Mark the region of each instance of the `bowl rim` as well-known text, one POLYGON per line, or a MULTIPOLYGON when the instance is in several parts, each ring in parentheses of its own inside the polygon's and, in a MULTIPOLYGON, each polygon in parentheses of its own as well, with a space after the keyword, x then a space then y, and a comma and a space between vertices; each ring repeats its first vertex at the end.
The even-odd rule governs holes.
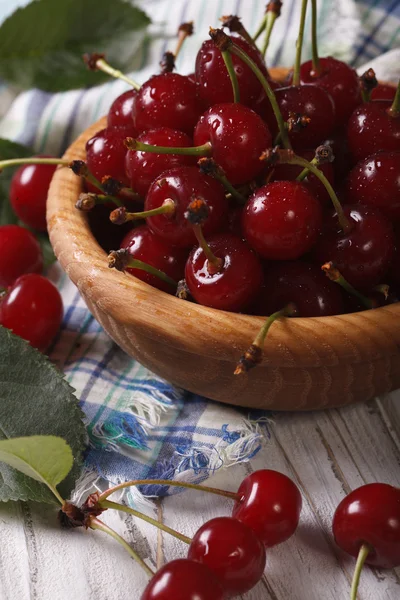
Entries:
MULTIPOLYGON (((108 268, 105 251, 99 246, 90 229, 86 214, 75 209, 75 202, 81 190, 81 182, 68 167, 59 166, 55 172, 48 194, 47 215, 49 236, 55 253, 61 265, 91 307, 108 316, 111 329, 113 320, 126 329, 132 329, 156 342, 163 340, 173 347, 195 354, 225 361, 236 361, 252 341, 257 331, 265 319, 261 317, 227 312, 184 301, 155 288, 131 275, 108 268)), ((336 316, 287 319, 276 322, 270 331, 264 351, 264 359, 270 367, 305 368, 351 363, 368 363, 381 357, 383 353, 397 355, 400 336, 400 303, 366 311, 336 316), (360 349, 360 335, 365 339, 360 349)), ((86 141, 107 124, 105 116, 84 131, 71 145, 62 158, 67 160, 84 159, 86 141)))

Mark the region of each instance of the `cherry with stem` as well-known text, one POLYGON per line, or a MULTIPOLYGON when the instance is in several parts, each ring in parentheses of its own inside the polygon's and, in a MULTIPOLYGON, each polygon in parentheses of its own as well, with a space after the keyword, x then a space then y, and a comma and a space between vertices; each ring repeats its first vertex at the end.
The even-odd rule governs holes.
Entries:
POLYGON ((352 286, 343 276, 340 272, 334 265, 332 262, 328 262, 321 266, 322 271, 326 274, 329 279, 339 285, 347 292, 351 295, 357 298, 366 309, 370 309, 374 308, 374 304, 372 300, 361 293, 352 286))
POLYGON ((297 313, 297 309, 294 303, 290 303, 285 307, 269 316, 259 331, 256 337, 245 353, 241 356, 234 372, 234 375, 241 375, 247 372, 261 363, 264 343, 269 330, 272 325, 275 321, 284 317, 294 317, 297 313))
POLYGON ((88 53, 83 55, 83 59, 88 68, 93 71, 99 70, 107 74, 116 79, 119 79, 127 83, 136 90, 139 90, 141 86, 135 81, 127 76, 119 70, 112 67, 105 59, 105 55, 97 53, 88 53))
POLYGON ((231 184, 222 168, 211 158, 203 157, 198 161, 198 165, 201 172, 214 178, 222 184, 225 188, 227 192, 241 204, 246 204, 247 198, 231 184))
POLYGON ((148 273, 149 274, 155 276, 175 289, 179 283, 174 280, 163 272, 156 268, 140 260, 132 258, 127 248, 122 248, 110 252, 108 258, 108 264, 109 268, 114 268, 119 271, 123 272, 127 269, 138 269, 148 273))

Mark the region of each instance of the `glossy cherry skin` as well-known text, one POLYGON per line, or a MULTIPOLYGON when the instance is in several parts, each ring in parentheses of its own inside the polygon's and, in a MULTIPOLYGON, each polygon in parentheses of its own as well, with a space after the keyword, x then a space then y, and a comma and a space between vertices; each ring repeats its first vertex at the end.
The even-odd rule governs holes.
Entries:
POLYGON ((273 470, 258 470, 247 476, 242 482, 237 492, 240 499, 236 501, 232 511, 232 516, 252 529, 267 548, 283 542, 293 535, 298 525, 302 506, 302 498, 299 490, 294 482, 284 474, 273 470))
POLYGON ((28 230, 17 225, 4 225, 0 227, 0 287, 7 287, 13 284, 17 278, 26 273, 41 273, 43 266, 43 261, 41 248, 35 236, 28 230))
MULTIPOLYGON (((155 179, 165 171, 174 167, 183 166, 195 165, 197 161, 196 157, 180 155, 166 154, 155 154, 144 152, 131 150, 126 153, 126 171, 131 180, 131 187, 144 198, 155 179)), ((137 138, 140 142, 156 146, 173 147, 188 147, 192 146, 192 139, 185 133, 164 127, 143 133, 137 138)))
POLYGON ((321 74, 317 76, 313 70, 312 61, 307 61, 301 65, 300 74, 301 84, 313 84, 323 88, 328 92, 334 101, 335 111, 336 126, 343 126, 353 111, 361 102, 361 90, 357 72, 347 64, 330 56, 331 57, 320 58, 321 74))
MULTIPOLYGON (((331 206, 331 199, 323 183, 311 172, 302 182, 319 201, 323 207, 331 206)), ((280 181, 284 180, 289 181, 296 179, 298 175, 302 172, 303 168, 296 165, 279 163, 270 168, 273 170, 272 181, 280 181)), ((326 163, 319 166, 319 168, 331 184, 333 187, 335 180, 333 163, 326 163)), ((304 150, 298 154, 310 162, 315 156, 315 151, 311 150, 304 150)))
POLYGON ((167 127, 184 132, 191 136, 198 119, 204 108, 198 97, 197 86, 187 77, 173 72, 152 76, 140 89, 133 105, 133 121, 137 130, 141 132, 162 127, 167 127))
POLYGON ((353 203, 357 203, 379 209, 383 213, 390 219, 396 221, 400 221, 400 151, 398 152, 384 152, 378 153, 363 160, 354 167, 347 178, 346 187, 347 198, 353 203))
POLYGON ((393 101, 395 97, 396 93, 396 87, 391 85, 383 84, 378 84, 378 86, 372 90, 371 95, 371 100, 388 100, 393 101))
POLYGON ((391 116, 387 112, 391 105, 391 101, 379 100, 375 100, 361 105, 354 111, 349 120, 347 126, 347 135, 350 151, 355 161, 360 161, 372 154, 382 151, 400 151, 400 115, 395 117, 391 116))
MULTIPOLYGON (((20 167, 12 177, 10 189, 10 202, 14 212, 21 221, 29 227, 41 231, 45 231, 47 227, 46 220, 46 204, 49 186, 57 165, 33 164, 28 164, 20 167)), ((44 154, 41 158, 48 158, 44 154)))
POLYGON ((246 592, 253 588, 261 578, 265 569, 266 559, 265 547, 250 527, 234 518, 228 517, 217 517, 205 523, 195 534, 189 547, 188 558, 202 563, 212 570, 222 584, 229 596, 235 596, 246 592))
MULTIPOLYGON (((199 86, 199 93, 209 107, 217 104, 233 102, 233 95, 232 84, 220 50, 216 46, 212 40, 205 40, 202 45, 197 55, 195 68, 196 80, 199 86)), ((262 92, 262 86, 258 79, 248 66, 238 57, 232 54, 232 60, 239 86, 241 103, 252 108, 262 92)), ((261 53, 244 39, 238 36, 231 36, 232 40, 254 61, 263 73, 267 76, 267 70, 261 53)))
POLYGON ((400 489, 384 483, 373 483, 359 487, 343 499, 336 510, 333 519, 332 527, 335 540, 340 548, 356 558, 363 542, 373 547, 366 560, 368 564, 382 568, 391 568, 400 566, 400 489))
POLYGON ((268 263, 264 272, 264 284, 256 305, 253 310, 257 314, 265 316, 273 313, 290 303, 295 303, 298 317, 319 317, 340 314, 344 312, 343 298, 340 287, 331 281, 327 277, 318 266, 300 261, 284 261, 277 263, 268 263))
POLYGON ((137 92, 134 88, 125 92, 116 98, 110 107, 107 118, 107 126, 110 127, 120 128, 125 130, 126 136, 135 137, 137 136, 137 131, 134 126, 132 113, 133 109, 133 105, 137 92))
POLYGON ((303 149, 315 147, 329 137, 333 130, 335 125, 335 110, 334 103, 328 92, 321 87, 314 85, 308 84, 304 85, 283 87, 275 91, 275 95, 285 122, 288 120, 291 113, 298 114, 311 118, 309 123, 298 131, 290 131, 289 137, 295 149, 303 149))
POLYGON ((319 202, 304 185, 296 181, 276 181, 268 184, 258 189, 249 200, 244 209, 242 226, 245 237, 251 247, 255 250, 264 258, 270 260, 290 260, 298 258, 310 250, 315 243, 320 233, 322 221, 322 210, 319 202))
POLYGON ((171 214, 162 214, 147 218, 147 223, 150 229, 159 237, 166 242, 177 246, 190 248, 197 243, 193 228, 185 215, 189 204, 195 198, 204 199, 210 212, 203 224, 203 231, 206 236, 222 230, 228 214, 228 203, 223 186, 210 176, 202 174, 196 167, 177 167, 163 173, 159 178, 154 181, 147 195, 144 206, 145 211, 158 208, 168 199, 172 199, 175 203, 175 212, 171 214))
POLYGON ((110 176, 121 182, 126 186, 130 186, 130 181, 125 172, 125 158, 127 151, 124 141, 127 136, 126 131, 122 128, 107 128, 100 131, 87 142, 86 147, 86 161, 90 172, 101 182, 102 178, 106 176, 110 176))
POLYGON ((221 583, 215 576, 213 572, 200 562, 186 559, 177 559, 166 564, 158 570, 147 586, 140 599, 143 600, 225 600, 226 596, 221 583))
MULTIPOLYGON (((128 248, 132 258, 142 261, 154 267, 163 272, 177 282, 183 278, 186 260, 188 253, 185 249, 170 246, 158 237, 154 235, 146 225, 136 227, 126 234, 121 243, 121 248, 128 248)), ((150 274, 143 270, 129 268, 125 270, 134 276, 158 289, 171 293, 175 292, 171 285, 154 275, 150 274)))
POLYGON ((194 146, 202 145, 208 142, 212 144, 212 156, 217 163, 224 171, 231 184, 235 185, 245 183, 251 180, 261 173, 264 167, 259 159, 262 152, 271 146, 272 140, 268 127, 254 111, 238 103, 229 103, 212 106, 200 119, 196 126, 194 134, 194 146))
POLYGON ((60 294, 55 286, 46 278, 38 274, 31 273, 19 277, 8 290, 7 294, 0 302, 0 325, 12 330, 17 335, 28 341, 32 346, 42 351, 46 349, 57 333, 61 324, 63 313, 63 306, 60 294))
POLYGON ((209 272, 207 260, 201 247, 192 250, 185 267, 185 278, 191 294, 198 303, 213 308, 234 312, 243 311, 254 299, 261 287, 263 279, 261 263, 256 255, 244 241, 229 233, 222 233, 209 238, 207 240, 212 251, 216 256, 224 260, 223 268, 220 272, 213 274, 209 272))
POLYGON ((324 222, 322 235, 313 251, 313 259, 319 266, 329 261, 333 262, 348 282, 357 289, 368 291, 382 281, 389 267, 394 251, 394 234, 391 224, 386 217, 377 210, 359 205, 349 205, 342 208, 352 227, 349 233, 343 233, 339 227, 336 214, 328 214, 324 222))

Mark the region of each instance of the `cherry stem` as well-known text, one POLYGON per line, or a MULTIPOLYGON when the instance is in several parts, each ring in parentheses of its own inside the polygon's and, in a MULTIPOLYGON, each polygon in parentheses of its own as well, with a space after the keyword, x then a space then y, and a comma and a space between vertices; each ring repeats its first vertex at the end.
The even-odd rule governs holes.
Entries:
POLYGON ((351 285, 343 276, 340 272, 334 265, 332 262, 326 262, 321 268, 330 280, 336 283, 342 287, 345 291, 359 299, 362 304, 365 308, 370 309, 374 308, 373 302, 367 297, 362 294, 351 285))
POLYGON ((156 154, 171 154, 175 155, 198 156, 200 157, 205 156, 210 156, 212 152, 212 145, 208 142, 200 146, 194 147, 171 147, 157 146, 143 143, 133 138, 126 138, 125 143, 128 149, 156 154))
POLYGON ((253 345, 257 346, 262 349, 265 339, 272 324, 278 319, 282 317, 289 317, 295 314, 296 310, 292 304, 289 304, 282 309, 270 315, 258 333, 253 343, 253 345))
POLYGON ((300 71, 302 50, 304 37, 305 22, 307 9, 308 0, 302 0, 302 4, 298 37, 296 43, 296 55, 294 67, 292 86, 300 86, 300 71))
POLYGON ((144 262, 137 259, 130 258, 125 268, 130 268, 142 270, 148 273, 157 277, 172 286, 176 288, 178 284, 175 280, 171 278, 162 271, 144 262))
POLYGON ((23 165, 36 164, 55 165, 70 166, 70 161, 64 159, 54 158, 48 158, 32 157, 30 158, 17 158, 0 161, 0 172, 5 168, 23 165))
POLYGON ((266 24, 268 16, 268 12, 266 12, 256 32, 253 37, 253 41, 256 42, 257 40, 265 30, 266 28, 266 24))
MULTIPOLYGON (((400 80, 399 80, 397 88, 395 97, 391 106, 388 111, 389 115, 393 117, 399 117, 400 115, 400 80)), ((0 169, 1 167, 1 162, 0 164, 0 169)))
POLYGON ((168 198, 164 200, 161 206, 147 211, 137 212, 126 212, 126 221, 132 221, 140 219, 145 219, 153 216, 165 214, 171 214, 175 213, 176 209, 175 203, 172 199, 168 198))
POLYGON ((177 58, 187 37, 191 36, 193 33, 193 22, 189 22, 187 23, 182 23, 178 30, 178 36, 177 45, 175 49, 174 55, 175 59, 177 58))
POLYGON ((197 490, 229 498, 236 501, 240 500, 240 496, 236 493, 216 488, 183 482, 164 479, 144 479, 140 480, 133 480, 122 483, 107 490, 100 494, 98 501, 100 504, 112 494, 117 491, 130 487, 142 485, 158 485, 184 488, 197 490))
POLYGON ((227 69, 232 84, 234 103, 240 103, 240 92, 239 85, 235 69, 234 67, 231 53, 227 50, 221 51, 221 53, 227 69))
POLYGON ((320 61, 318 53, 317 30, 317 4, 316 0, 311 0, 312 12, 312 58, 313 72, 315 76, 319 76, 321 74, 321 70, 320 61))
POLYGON ((136 90, 139 90, 141 86, 137 82, 130 78, 120 71, 114 68, 106 62, 104 58, 101 58, 96 61, 96 65, 97 69, 107 74, 116 79, 119 79, 127 83, 136 90))
POLYGON ((266 78, 253 60, 239 47, 233 42, 229 49, 229 51, 241 58, 253 72, 260 82, 271 104, 278 126, 284 148, 291 149, 291 145, 285 123, 277 102, 275 95, 266 78))
POLYGON ((262 56, 265 58, 267 50, 268 49, 272 31, 276 20, 279 16, 279 13, 272 11, 268 11, 266 15, 265 22, 265 35, 261 51, 262 56))
POLYGON ((108 526, 100 520, 96 518, 92 518, 90 521, 90 528, 94 530, 98 530, 108 534, 116 540, 145 571, 149 578, 152 578, 155 574, 153 571, 127 542, 114 530, 108 526))
MULTIPOLYGON (((302 182, 307 176, 310 172, 310 169, 308 168, 304 168, 301 172, 296 178, 297 181, 302 182)), ((310 164, 317 166, 318 166, 318 159, 314 157, 310 162, 310 164)))
POLYGON ((350 596, 350 600, 357 600, 357 595, 360 578, 362 569, 367 558, 371 550, 370 546, 365 543, 361 545, 358 555, 355 569, 353 577, 350 596))
POLYGON ((202 228, 201 224, 193 224, 193 229, 198 242, 204 253, 207 259, 208 263, 207 268, 210 274, 215 274, 221 271, 224 263, 223 259, 215 256, 205 239, 202 228))
POLYGON ((348 233, 351 229, 350 223, 343 211, 343 209, 337 196, 332 186, 320 169, 310 162, 301 157, 296 155, 280 161, 287 164, 294 164, 306 168, 314 174, 321 182, 325 187, 331 199, 333 205, 337 214, 340 225, 344 233, 348 233))
POLYGON ((192 539, 169 527, 153 518, 150 517, 141 512, 137 511, 131 507, 110 501, 105 500, 98 504, 102 508, 113 509, 130 514, 144 521, 173 536, 183 542, 187 544, 191 543, 192 539))
POLYGON ((225 175, 220 174, 216 174, 214 178, 220 181, 220 182, 225 188, 230 195, 234 198, 241 204, 245 204, 247 201, 246 197, 239 192, 230 182, 225 175))

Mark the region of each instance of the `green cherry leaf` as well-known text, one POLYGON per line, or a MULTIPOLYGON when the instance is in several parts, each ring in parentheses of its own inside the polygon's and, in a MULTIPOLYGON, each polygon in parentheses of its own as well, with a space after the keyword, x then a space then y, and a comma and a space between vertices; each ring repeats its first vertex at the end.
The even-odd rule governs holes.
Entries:
POLYGON ((32 436, 4 440, 0 440, 0 461, 19 471, 29 477, 37 481, 45 484, 60 502, 62 505, 63 501, 56 489, 56 486, 63 481, 70 471, 73 465, 73 456, 71 448, 62 438, 53 436, 32 436))
POLYGON ((108 79, 103 73, 89 71, 83 63, 82 54, 89 52, 105 53, 108 61, 119 70, 129 70, 139 67, 140 49, 143 45, 146 37, 146 29, 150 21, 149 17, 130 2, 123 0, 35 0, 26 6, 16 10, 0 27, 0 78, 26 89, 34 87, 53 92, 94 85, 108 79))
MULTIPOLYGON (((68 498, 80 473, 82 464, 82 455, 87 443, 87 435, 83 420, 84 416, 72 389, 58 370, 48 360, 45 356, 8 330, 0 326, 0 440, 11 441, 15 438, 25 438, 33 436, 55 436, 62 439, 71 448, 73 459, 72 469, 66 469, 66 463, 56 464, 54 453, 49 453, 54 462, 53 483, 63 474, 63 480, 59 486, 60 495, 64 498, 68 498)), ((5 462, 0 462, 0 501, 19 500, 30 500, 51 503, 55 502, 54 494, 42 482, 27 476, 26 472, 22 472, 5 462)), ((36 449, 38 457, 41 449, 36 449)))

